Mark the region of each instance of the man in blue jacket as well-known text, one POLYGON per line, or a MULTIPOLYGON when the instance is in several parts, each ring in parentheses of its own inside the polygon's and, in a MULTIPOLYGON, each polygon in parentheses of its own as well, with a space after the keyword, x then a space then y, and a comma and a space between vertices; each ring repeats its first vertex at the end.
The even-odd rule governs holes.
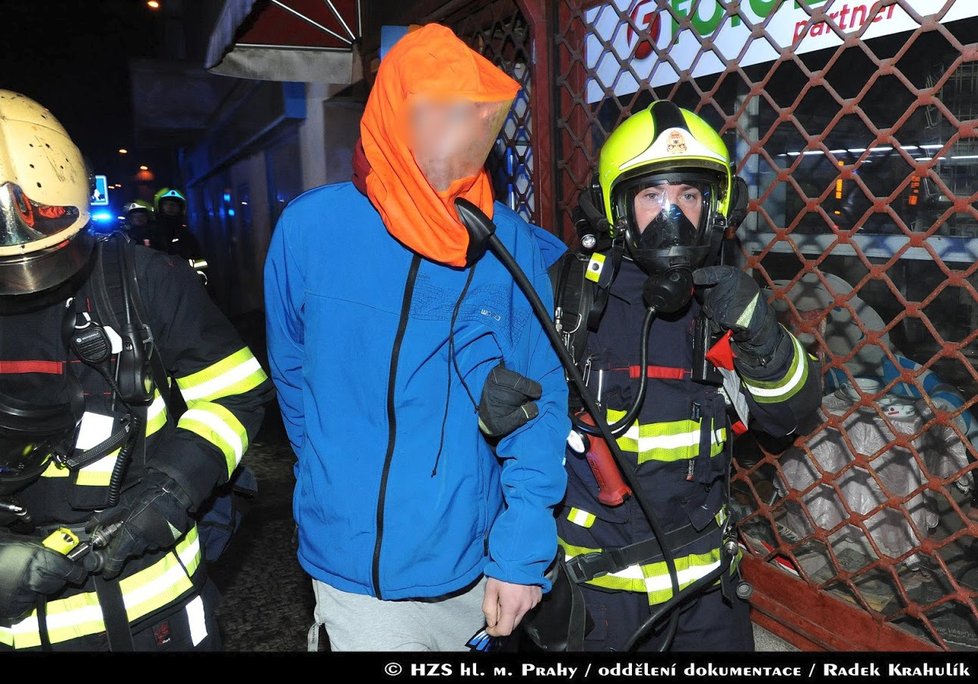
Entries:
POLYGON ((330 185, 307 192, 285 208, 274 233, 265 270, 270 364, 290 442, 297 456, 294 512, 299 528, 299 562, 312 577, 317 600, 315 634, 325 624, 333 650, 460 650, 484 625, 492 635, 509 635, 550 586, 544 574, 556 554, 554 511, 565 491, 564 442, 569 430, 566 389, 561 368, 527 302, 499 262, 489 254, 471 267, 465 258, 469 240, 453 209, 454 198, 465 197, 493 216, 500 237, 549 303, 553 297, 543 261, 529 224, 494 199, 483 165, 519 85, 439 25, 430 25, 406 35, 383 60, 361 123, 360 182, 330 185), (493 445, 480 433, 476 405, 488 374, 500 365, 541 382, 538 416, 493 445))

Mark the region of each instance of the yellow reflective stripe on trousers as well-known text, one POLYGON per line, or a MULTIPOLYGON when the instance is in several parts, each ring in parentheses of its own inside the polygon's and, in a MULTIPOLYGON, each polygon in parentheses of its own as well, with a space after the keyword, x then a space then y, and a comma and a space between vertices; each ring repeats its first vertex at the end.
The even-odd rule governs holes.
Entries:
MULTIPOLYGON (((641 464, 648 461, 671 462, 693 459, 699 455, 701 422, 686 420, 641 424, 636 421, 617 441, 622 450, 637 454, 637 463, 641 464)), ((711 442, 710 457, 715 456, 722 452, 727 437, 725 428, 711 430, 711 442)), ((615 422, 625 415, 624 411, 607 410, 609 424, 615 422)))
POLYGON ((244 393, 258 386, 268 378, 249 348, 245 347, 220 361, 196 373, 176 379, 184 399, 191 408, 197 401, 213 401, 225 397, 244 393))
POLYGON ((754 399, 759 403, 773 403, 783 401, 794 395, 805 385, 808 375, 808 364, 805 351, 800 342, 786 331, 792 342, 793 348, 793 355, 792 362, 784 377, 777 380, 767 381, 754 380, 745 376, 742 381, 754 399))
MULTIPOLYGON (((618 572, 609 574, 589 580, 586 584, 612 590, 640 592, 647 594, 650 605, 662 603, 673 597, 672 586, 667 566, 664 561, 647 564, 630 566, 618 572)), ((718 568, 720 564, 720 549, 715 549, 707 553, 679 556, 674 558, 680 590, 684 588, 718 568)), ((571 545, 558 537, 558 543, 564 551, 566 560, 582 554, 598 552, 602 550, 571 545)), ((733 573, 739 564, 742 553, 738 548, 738 555, 731 563, 729 572, 733 573)))
POLYGON ((591 528, 596 519, 595 515, 581 509, 573 507, 569 509, 567 516, 567 520, 575 524, 585 528, 591 528))
POLYGON ((238 419, 227 409, 217 403, 197 402, 194 406, 186 411, 179 420, 178 427, 195 433, 221 450, 226 459, 229 475, 235 470, 248 446, 247 432, 238 419))
MULTIPOLYGON (((135 621, 170 604, 194 586, 190 578, 202 563, 197 527, 193 527, 174 548, 180 562, 172 551, 148 568, 120 581, 129 622, 135 621)), ((49 601, 47 605, 47 624, 50 643, 56 644, 105 632, 105 627, 96 592, 87 592, 62 599, 49 601)), ((9 627, 0 626, 0 644, 17 649, 38 648, 41 644, 36 609, 29 616, 9 627)))

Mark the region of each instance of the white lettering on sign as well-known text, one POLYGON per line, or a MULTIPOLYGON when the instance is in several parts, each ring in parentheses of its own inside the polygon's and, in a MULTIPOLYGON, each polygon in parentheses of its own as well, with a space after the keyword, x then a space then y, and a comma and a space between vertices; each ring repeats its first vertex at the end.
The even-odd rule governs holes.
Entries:
MULTIPOLYGON (((588 70, 587 101, 593 103, 603 98, 608 88, 616 95, 632 94, 642 85, 659 86, 676 82, 684 72, 696 77, 722 72, 730 62, 748 66, 774 61, 784 50, 800 54, 837 46, 844 42, 827 20, 831 20, 846 35, 861 32, 863 40, 915 30, 920 24, 898 4, 874 9, 875 0, 741 0, 737 13, 728 16, 726 3, 716 0, 614 0, 586 11, 585 62, 588 70), (765 22, 766 35, 754 37, 748 23, 758 25, 765 22), (689 18, 689 25, 682 28, 676 18, 689 18), (702 39, 712 40, 712 47, 702 47, 702 39), (813 9, 825 12, 813 18, 809 14, 813 9)), ((978 16, 978 3, 973 0, 955 0, 943 18, 942 23, 978 16)), ((908 6, 923 17, 942 11, 947 0, 909 0, 908 6)))

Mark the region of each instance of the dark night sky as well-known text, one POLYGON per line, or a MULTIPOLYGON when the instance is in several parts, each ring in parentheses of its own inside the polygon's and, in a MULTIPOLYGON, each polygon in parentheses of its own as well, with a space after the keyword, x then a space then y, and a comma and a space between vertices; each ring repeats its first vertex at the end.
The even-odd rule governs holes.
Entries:
POLYGON ((160 17, 141 0, 0 0, 0 20, 3 26, 3 36, 0 40, 0 63, 3 67, 0 87, 21 92, 37 100, 52 110, 82 150, 98 168, 114 167, 117 148, 132 146, 132 121, 128 64, 129 57, 150 57, 155 55, 160 17))

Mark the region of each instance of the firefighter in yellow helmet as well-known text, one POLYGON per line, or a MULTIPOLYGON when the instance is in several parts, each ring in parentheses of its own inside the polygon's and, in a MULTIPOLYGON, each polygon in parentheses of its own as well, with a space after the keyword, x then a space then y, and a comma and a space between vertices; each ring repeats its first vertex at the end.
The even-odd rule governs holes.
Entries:
POLYGON ((79 151, 52 113, 23 95, 0 89, 0 650, 169 650, 216 649, 220 644, 214 617, 215 593, 207 580, 194 514, 202 502, 234 471, 260 423, 270 385, 257 361, 211 302, 186 262, 130 243, 120 233, 97 242, 89 231, 89 179, 79 151), (167 409, 178 389, 188 408, 178 417, 167 409))
MULTIPOLYGON (((540 619, 531 635, 547 647, 590 650, 753 650, 747 600, 750 588, 736 578, 740 554, 729 496, 731 440, 749 428, 780 436, 789 435, 819 406, 818 365, 779 323, 754 280, 742 270, 720 263, 722 236, 744 216, 747 187, 732 174, 729 153, 719 134, 697 114, 659 100, 620 123, 601 148, 597 180, 582 201, 582 252, 568 253, 554 267, 557 327, 584 374, 591 397, 603 409, 637 486, 628 487, 605 442, 579 416, 575 421, 578 434, 590 434, 567 459, 568 489, 557 522, 565 578, 586 607, 590 620, 579 609, 553 634, 540 619)), ((487 384, 485 391, 503 397, 503 392, 487 384)), ((572 399, 572 413, 580 409, 580 399, 572 399)))
POLYGON ((164 187, 154 195, 154 225, 150 246, 166 253, 179 256, 184 259, 193 261, 201 259, 203 255, 199 242, 189 229, 187 223, 187 201, 185 196, 179 189, 164 187))

